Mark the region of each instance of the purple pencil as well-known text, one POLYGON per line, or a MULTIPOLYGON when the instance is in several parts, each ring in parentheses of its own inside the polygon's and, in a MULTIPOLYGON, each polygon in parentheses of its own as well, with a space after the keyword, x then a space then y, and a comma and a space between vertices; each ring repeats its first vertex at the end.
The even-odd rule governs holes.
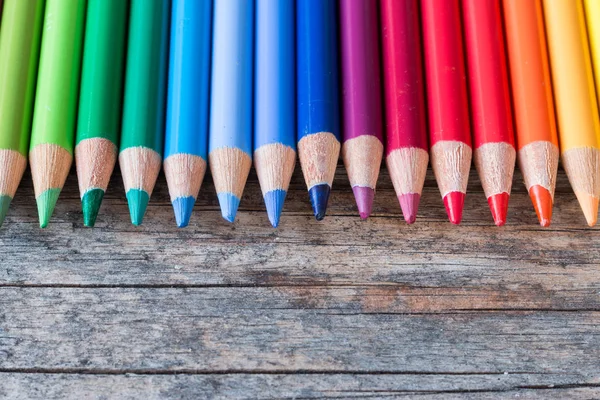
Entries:
POLYGON ((380 65, 378 34, 377 0, 340 0, 340 27, 342 62, 343 108, 344 124, 342 154, 361 218, 366 219, 371 213, 377 179, 379 174, 383 153, 383 140, 380 65))

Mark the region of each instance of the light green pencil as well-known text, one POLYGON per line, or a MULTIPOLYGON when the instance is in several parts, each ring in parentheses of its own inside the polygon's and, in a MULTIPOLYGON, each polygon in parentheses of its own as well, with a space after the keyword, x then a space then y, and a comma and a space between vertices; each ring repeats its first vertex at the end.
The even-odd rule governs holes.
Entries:
POLYGON ((30 135, 32 111, 39 54, 39 47, 44 5, 44 0, 6 0, 4 5, 0 30, 0 60, 7 60, 0 63, 0 226, 2 225, 11 201, 15 194, 27 164, 27 152, 30 135))
POLYGON ((40 223, 41 228, 46 227, 53 212, 57 200, 72 164, 82 48, 86 6, 86 0, 48 0, 45 10, 40 59, 29 156, 40 223))

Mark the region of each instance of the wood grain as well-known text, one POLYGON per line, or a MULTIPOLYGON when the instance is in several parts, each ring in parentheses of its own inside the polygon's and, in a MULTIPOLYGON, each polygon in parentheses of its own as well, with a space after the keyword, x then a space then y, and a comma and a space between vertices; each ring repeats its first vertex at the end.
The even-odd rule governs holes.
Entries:
POLYGON ((314 221, 300 168, 293 176, 279 230, 269 227, 256 174, 251 172, 235 225, 222 221, 211 178, 203 184, 189 228, 176 229, 164 176, 159 177, 143 227, 131 227, 121 177, 113 175, 95 229, 84 228, 74 170, 63 189, 52 223, 46 230, 38 229, 31 177, 27 171, 0 234, 0 398, 272 398, 513 398, 600 398, 600 246, 597 229, 588 228, 562 169, 558 174, 554 223, 548 230, 540 227, 519 173, 515 174, 507 227, 494 227, 480 183, 472 170, 462 226, 450 225, 431 170, 427 175, 417 224, 405 225, 388 173, 382 168, 372 218, 360 221, 344 169, 339 165, 325 222, 314 221))

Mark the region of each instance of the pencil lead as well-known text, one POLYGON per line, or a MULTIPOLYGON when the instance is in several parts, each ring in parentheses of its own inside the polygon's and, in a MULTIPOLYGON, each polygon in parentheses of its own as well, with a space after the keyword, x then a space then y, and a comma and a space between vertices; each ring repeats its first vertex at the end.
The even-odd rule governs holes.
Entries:
POLYGON ((230 193, 223 192, 218 194, 218 198, 221 210, 222 217, 229 222, 234 223, 235 219, 240 202, 240 200, 234 195, 230 193))
POLYGON ((188 226, 195 203, 195 199, 191 195, 186 197, 178 197, 172 201, 172 204, 176 220, 177 225, 180 229, 188 226))
POLYGON ((597 218, 599 199, 587 193, 581 192, 575 192, 579 203, 588 224, 591 228, 597 223, 597 218))
POLYGON ((464 206, 465 198, 466 197, 465 193, 460 192, 456 191, 453 191, 446 194, 443 199, 446 211, 449 219, 452 224, 458 225, 461 223, 464 206))
POLYGON ((413 224, 416 220, 416 218, 420 201, 420 194, 416 193, 408 193, 402 195, 398 197, 404 218, 407 224, 413 224))
POLYGON ((535 185, 530 187, 529 194, 531 199, 539 221, 542 227, 546 227, 550 226, 552 215, 553 200, 549 190, 539 185, 535 185))
POLYGON ((96 188, 96 189, 87 190, 81 200, 82 204, 83 217, 84 221, 84 225, 88 227, 94 227, 96 220, 103 198, 104 194, 104 190, 96 188))
POLYGON ((361 186, 354 186, 352 189, 355 197, 357 206, 361 219, 367 219, 371 215, 373 202, 374 200, 375 190, 369 187, 361 186))
POLYGON ((39 223, 41 228, 46 228, 52 215, 60 193, 61 189, 57 188, 53 188, 45 191, 37 197, 36 201, 38 210, 39 223))
POLYGON ((0 195, 0 227, 1 227, 7 214, 12 199, 10 196, 6 195, 0 195))
POLYGON ((268 217, 271 223, 274 228, 278 227, 286 195, 286 191, 278 189, 270 191, 265 194, 264 199, 267 211, 268 217))
POLYGON ((503 192, 488 197, 488 203, 495 223, 498 227, 505 225, 507 217, 508 208, 509 200, 509 193, 503 192))
POLYGON ((128 202, 129 209, 130 213, 131 221, 133 225, 138 226, 142 224, 143 220, 149 200, 149 195, 146 191, 139 189, 130 189, 126 195, 128 202))
POLYGON ((328 184, 321 184, 315 185, 309 189, 309 195, 311 204, 313 209, 314 215, 317 221, 322 221, 325 217, 328 204, 329 197, 331 189, 328 184))

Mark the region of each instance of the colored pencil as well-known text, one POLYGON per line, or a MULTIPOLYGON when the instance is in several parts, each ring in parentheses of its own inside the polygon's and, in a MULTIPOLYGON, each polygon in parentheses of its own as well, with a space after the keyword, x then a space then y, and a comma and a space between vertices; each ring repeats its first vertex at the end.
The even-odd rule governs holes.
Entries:
POLYGON ((64 183, 71 167, 75 130, 81 61, 86 5, 86 0, 48 0, 45 9, 44 24, 42 38, 29 157, 40 224, 42 228, 47 226, 64 183))
POLYGON ((325 215, 341 147, 338 70, 339 66, 338 57, 337 32, 337 0, 297 0, 297 37, 298 153, 315 218, 320 221, 325 215))
POLYGON ((164 167, 171 200, 178 227, 187 226, 206 171, 207 162, 210 70, 212 0, 174 0, 172 6, 170 60, 164 167))
POLYGON ((126 30, 128 7, 127 2, 120 0, 88 0, 79 101, 78 123, 76 137, 75 156, 80 194, 85 226, 94 226, 103 197, 106 190, 116 162, 121 113, 126 30))
POLYGON ((418 0, 399 1, 395 0, 382 0, 381 5, 381 28, 383 59, 386 131, 386 160, 388 169, 406 222, 410 224, 415 222, 429 160, 426 124, 426 111, 424 97, 423 58, 422 58, 418 0))
POLYGON ((168 0, 133 0, 131 3, 123 111, 123 115, 119 162, 124 183, 132 224, 137 225, 141 224, 160 169, 163 143, 163 132, 164 126, 168 35, 170 4, 168 0))
POLYGON ((256 41, 255 78, 254 161, 269 219, 273 227, 278 226, 284 202, 296 161, 296 140, 295 129, 296 125, 295 92, 295 13, 293 0, 256 0, 256 41))
POLYGON ((371 214, 373 201, 383 153, 383 137, 379 46, 377 4, 376 0, 340 0, 340 27, 342 67, 344 139, 342 154, 361 219, 366 219, 371 214))
POLYGON ((600 191, 600 124, 589 48, 583 4, 580 0, 550 0, 543 3, 554 93, 562 164, 582 209, 588 224, 592 226, 596 224, 600 191))
POLYGON ((464 204, 472 158, 472 147, 464 49, 459 0, 423 0, 422 9, 427 97, 429 116, 429 125, 430 153, 433 169, 449 220, 454 224, 459 224, 462 219, 464 204))
POLYGON ((555 118, 552 89, 541 0, 503 0, 506 33, 516 126, 519 165, 528 191, 541 225, 545 227, 550 226, 559 156, 558 139, 555 118))
POLYGON ((495 224, 499 226, 505 225, 516 155, 507 64, 504 42, 500 2, 493 0, 464 0, 462 1, 471 99, 471 108, 474 128, 475 162, 480 178, 495 224))
POLYGON ((9 60, 9 62, 0 62, 0 226, 1 226, 26 168, 37 70, 39 58, 39 49, 43 16, 44 1, 30 0, 7 0, 2 15, 2 23, 0 27, 0 60, 9 60))
POLYGON ((254 0, 229 0, 216 2, 214 6, 211 94, 209 144, 209 162, 222 213, 223 218, 230 222, 234 221, 252 162, 252 114, 253 100, 252 96, 254 17, 254 0))

